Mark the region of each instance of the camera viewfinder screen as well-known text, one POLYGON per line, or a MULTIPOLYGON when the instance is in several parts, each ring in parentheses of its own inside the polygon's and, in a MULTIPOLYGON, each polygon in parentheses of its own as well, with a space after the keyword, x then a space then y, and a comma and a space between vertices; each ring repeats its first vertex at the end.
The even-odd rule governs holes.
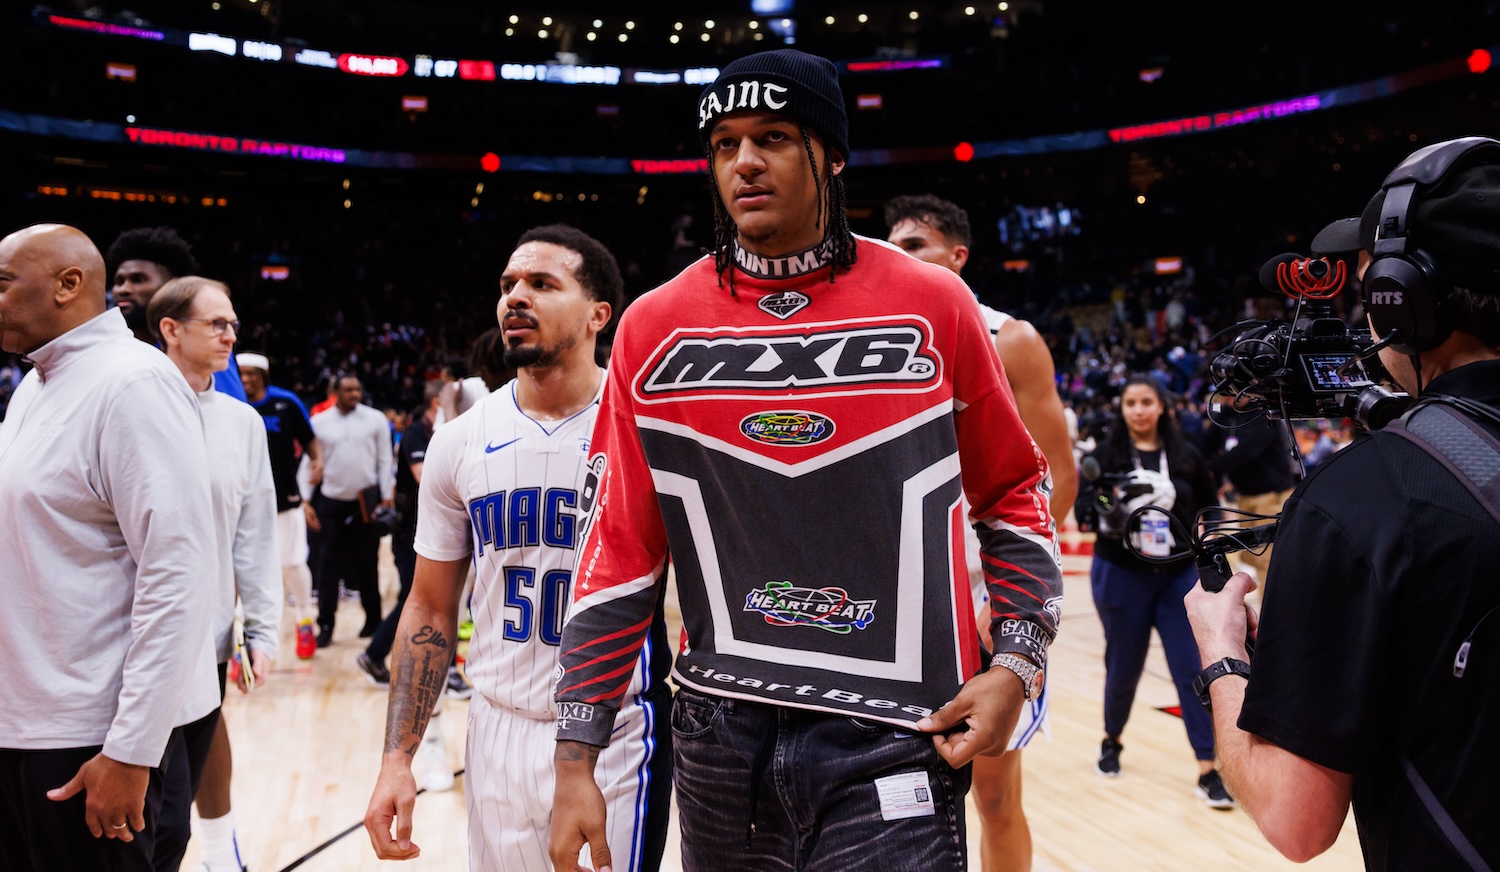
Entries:
POLYGON ((1309 377, 1309 381, 1314 390, 1332 392, 1353 389, 1367 383, 1362 366, 1357 366, 1345 376, 1341 377, 1338 372, 1339 367, 1352 358, 1352 354, 1309 354, 1301 357, 1302 363, 1309 377))

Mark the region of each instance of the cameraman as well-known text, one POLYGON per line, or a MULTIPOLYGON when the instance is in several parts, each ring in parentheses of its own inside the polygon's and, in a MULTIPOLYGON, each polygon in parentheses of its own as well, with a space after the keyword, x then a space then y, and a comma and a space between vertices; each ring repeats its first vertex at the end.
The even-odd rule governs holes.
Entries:
MULTIPOLYGON (((1288 858, 1304 862, 1335 842, 1352 802, 1367 869, 1486 869, 1500 865, 1500 792, 1494 784, 1500 764, 1500 591, 1493 575, 1500 560, 1500 526, 1443 461, 1388 428, 1359 439, 1318 467, 1293 493, 1282 514, 1262 620, 1243 604, 1255 582, 1237 573, 1217 595, 1196 586, 1186 600, 1205 670, 1224 778, 1270 842, 1288 858), (1256 638, 1254 668, 1210 680, 1223 659, 1246 661, 1247 630, 1256 638), (1468 654, 1462 669, 1455 662, 1462 647, 1468 654)), ((1339 222, 1358 238, 1334 247, 1320 234, 1322 251, 1363 249, 1360 271, 1372 333, 1402 347, 1380 350, 1381 362, 1406 391, 1427 401, 1441 395, 1500 405, 1500 141, 1477 139, 1441 143, 1416 152, 1393 173, 1357 222, 1339 222), (1400 307, 1436 309, 1431 327, 1400 307)), ((1500 455, 1467 430, 1453 452, 1497 466, 1500 455)), ((1465 413, 1471 423, 1499 435, 1500 424, 1465 413)))

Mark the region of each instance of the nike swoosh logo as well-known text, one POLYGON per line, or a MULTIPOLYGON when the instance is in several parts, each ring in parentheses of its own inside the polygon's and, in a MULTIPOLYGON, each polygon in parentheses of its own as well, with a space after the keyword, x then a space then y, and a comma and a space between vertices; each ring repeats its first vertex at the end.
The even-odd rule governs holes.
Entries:
POLYGON ((485 450, 486 453, 492 453, 500 450, 520 441, 520 437, 499 445, 491 445, 487 444, 485 450))

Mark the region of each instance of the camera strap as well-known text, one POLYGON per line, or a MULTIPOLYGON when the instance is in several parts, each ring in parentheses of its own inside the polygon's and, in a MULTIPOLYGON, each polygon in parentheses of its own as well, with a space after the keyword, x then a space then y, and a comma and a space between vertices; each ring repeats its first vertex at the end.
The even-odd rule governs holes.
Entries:
POLYGON ((1500 440, 1472 420, 1472 416, 1485 417, 1500 425, 1500 413, 1486 405, 1465 399, 1440 395, 1424 399, 1383 429, 1406 438, 1428 453, 1455 476, 1500 525, 1500 440))
MULTIPOLYGON (((1465 399, 1439 395, 1421 400, 1411 409, 1384 428, 1416 444, 1446 468, 1470 491, 1496 522, 1500 525, 1500 442, 1488 431, 1474 422, 1473 417, 1483 417, 1500 424, 1500 413, 1486 405, 1465 399)), ((1489 872, 1490 868, 1415 768, 1408 755, 1402 755, 1403 772, 1416 794, 1454 850, 1473 871, 1489 872)), ((1473 631, 1460 647, 1454 662, 1454 675, 1461 678, 1467 663, 1473 631)))

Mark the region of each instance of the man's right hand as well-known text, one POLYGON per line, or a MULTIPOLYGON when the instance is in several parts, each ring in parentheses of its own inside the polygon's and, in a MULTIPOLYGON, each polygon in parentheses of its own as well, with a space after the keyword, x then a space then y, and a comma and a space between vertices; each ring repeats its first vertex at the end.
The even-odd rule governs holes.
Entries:
POLYGON ((73 778, 64 785, 46 792, 47 799, 60 802, 70 799, 81 791, 85 794, 85 824, 93 836, 132 842, 135 834, 145 828, 144 805, 150 774, 150 767, 122 763, 104 755, 101 751, 81 766, 73 778))
POLYGON ((593 775, 594 764, 600 749, 577 742, 559 741, 554 760, 556 774, 553 810, 551 818, 549 853, 556 872, 585 872, 578 862, 583 846, 588 845, 593 868, 599 872, 611 872, 611 858, 606 836, 606 803, 593 775))
POLYGON ((383 759, 380 773, 364 818, 364 824, 378 859, 405 860, 420 856, 420 847, 411 841, 412 818, 417 789, 410 767, 410 758, 398 749, 399 760, 388 755, 383 759), (391 833, 394 821, 394 839, 391 833))
POLYGON ((322 530, 315 510, 310 503, 304 502, 303 507, 307 528, 316 532, 322 530))

